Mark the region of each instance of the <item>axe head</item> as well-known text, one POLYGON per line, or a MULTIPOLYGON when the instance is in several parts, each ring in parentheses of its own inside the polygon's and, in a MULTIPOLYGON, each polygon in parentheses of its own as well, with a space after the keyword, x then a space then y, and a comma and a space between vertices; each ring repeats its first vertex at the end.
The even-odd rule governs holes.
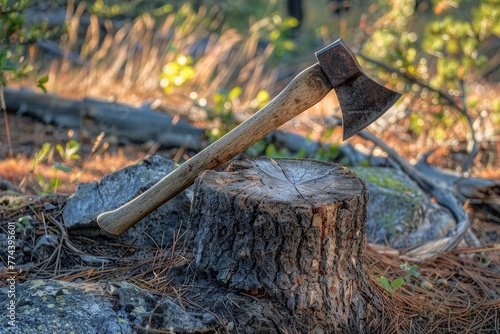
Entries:
POLYGON ((336 92, 340 105, 342 114, 343 134, 343 139, 345 140, 356 134, 377 119, 383 114, 398 100, 401 95, 377 83, 371 79, 364 73, 356 59, 354 54, 343 40, 340 39, 317 52, 316 57, 322 69, 328 78, 336 92))

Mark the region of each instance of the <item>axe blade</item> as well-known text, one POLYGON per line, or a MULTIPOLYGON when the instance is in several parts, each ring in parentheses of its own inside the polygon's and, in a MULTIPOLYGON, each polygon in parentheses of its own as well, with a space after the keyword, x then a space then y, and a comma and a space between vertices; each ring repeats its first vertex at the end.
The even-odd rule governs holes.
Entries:
POLYGON ((335 88, 340 105, 342 114, 343 134, 343 141, 358 133, 380 117, 400 98, 400 94, 388 89, 374 81, 365 75, 361 75, 348 81, 344 84, 335 88))
POLYGON ((358 62, 354 54, 343 40, 340 39, 316 53, 317 59, 336 92, 342 112, 343 138, 345 140, 356 134, 376 120, 382 115, 400 98, 401 94, 393 91, 379 84, 368 77, 364 72, 358 62))

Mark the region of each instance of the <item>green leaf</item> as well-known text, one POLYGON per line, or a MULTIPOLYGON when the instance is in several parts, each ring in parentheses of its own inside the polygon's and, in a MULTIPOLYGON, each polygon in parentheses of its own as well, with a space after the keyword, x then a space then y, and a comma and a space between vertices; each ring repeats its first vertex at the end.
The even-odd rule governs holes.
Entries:
POLYGON ((41 89, 45 94, 47 94, 47 90, 43 84, 37 84, 37 87, 41 89))
POLYGON ((403 278, 396 278, 391 284, 392 292, 394 292, 398 290, 404 283, 405 282, 403 278))
POLYGON ((46 75, 42 77, 43 78, 38 79, 38 84, 43 84, 47 83, 49 79, 48 76, 49 75, 46 75))
POLYGON ((14 66, 6 65, 5 66, 1 66, 0 70, 5 71, 14 71, 16 68, 14 66))
POLYGON ((24 216, 20 218, 19 217, 18 222, 23 225, 21 226, 27 226, 25 227, 31 228, 31 224, 32 218, 29 216, 24 216))
POLYGON ((59 154, 63 159, 64 157, 64 149, 62 145, 61 144, 57 144, 56 147, 56 149, 59 154))
POLYGON ((47 184, 46 180, 44 179, 43 175, 39 174, 36 175, 38 183, 42 188, 46 186, 47 184))
POLYGON ((41 149, 35 155, 32 161, 31 165, 31 169, 32 171, 40 164, 47 159, 51 149, 51 144, 47 143, 44 143, 41 149))
POLYGON ((60 162, 55 162, 53 166, 56 170, 60 170, 64 172, 68 173, 72 171, 72 168, 63 164, 59 163, 60 162))
POLYGON ((66 148, 66 158, 69 159, 76 160, 80 159, 80 156, 76 153, 79 151, 80 147, 80 143, 77 141, 73 139, 69 141, 66 148))
POLYGON ((306 152, 304 148, 300 148, 300 150, 296 153, 295 158, 299 159, 303 159, 306 158, 306 152))
POLYGON ((45 94, 47 93, 47 89, 45 88, 44 84, 48 82, 48 75, 46 75, 39 79, 38 79, 37 83, 37 87, 41 89, 45 94))
POLYGON ((392 293, 392 289, 390 284, 389 283, 388 279, 383 276, 381 276, 378 278, 378 282, 388 291, 392 293))
POLYGON ((59 178, 55 177, 53 178, 51 178, 49 184, 50 189, 54 189, 54 188, 59 186, 63 184, 63 183, 59 178))
POLYGON ((22 232, 23 230, 23 226, 19 223, 16 224, 15 232, 18 233, 22 232))
POLYGON ((410 267, 410 274, 415 277, 418 278, 422 275, 418 272, 418 266, 415 264, 410 267))
POLYGON ((329 140, 333 134, 335 127, 333 126, 329 126, 326 130, 321 139, 322 142, 325 141, 329 140))
POLYGON ((267 145, 264 140, 260 140, 254 144, 249 148, 248 148, 246 152, 252 157, 256 157, 260 155, 265 149, 267 145))

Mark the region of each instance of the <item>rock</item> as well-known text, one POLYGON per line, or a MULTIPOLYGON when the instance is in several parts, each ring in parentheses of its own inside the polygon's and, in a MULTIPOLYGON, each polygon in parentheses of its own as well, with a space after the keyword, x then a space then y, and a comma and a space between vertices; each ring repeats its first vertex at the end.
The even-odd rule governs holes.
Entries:
MULTIPOLYGON (((106 175, 100 182, 80 183, 75 192, 67 201, 63 213, 63 219, 70 233, 77 233, 81 235, 106 235, 97 225, 96 218, 100 213, 114 209, 129 201, 154 184, 174 169, 174 162, 161 156, 155 155, 135 165, 126 167, 116 172, 106 175)), ((183 223, 187 221, 190 205, 189 191, 184 191, 149 215, 117 239, 128 244, 134 241, 136 246, 146 246, 161 245, 171 241, 174 233, 178 232, 183 223), (142 234, 139 239, 135 240, 147 227, 146 233, 151 237, 142 234)))
MULTIPOLYGON (((15 326, 10 326, 8 322, 4 321, 0 333, 85 333, 94 334, 137 333, 139 328, 176 332, 206 332, 214 328, 217 323, 215 316, 207 312, 200 312, 183 308, 171 299, 165 296, 158 295, 126 282, 114 283, 75 283, 53 280, 32 280, 16 285, 15 298, 2 298, 0 302, 2 310, 7 310, 11 300, 15 300, 15 326)), ((7 296, 8 286, 1 289, 2 295, 7 296)))
POLYGON ((368 218, 366 232, 369 242, 373 243, 384 244, 397 249, 401 249, 420 245, 426 242, 441 239, 456 227, 456 222, 449 211, 431 201, 428 195, 421 190, 407 175, 392 168, 377 168, 357 167, 353 169, 357 175, 367 181, 369 192, 368 218))

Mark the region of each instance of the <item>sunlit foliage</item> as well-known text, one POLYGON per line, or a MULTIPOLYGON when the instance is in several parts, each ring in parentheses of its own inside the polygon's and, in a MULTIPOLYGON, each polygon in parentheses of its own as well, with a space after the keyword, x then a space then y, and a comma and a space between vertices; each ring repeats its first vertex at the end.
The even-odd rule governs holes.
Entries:
MULTIPOLYGON (((8 81, 23 78, 33 71, 33 66, 27 60, 30 50, 30 46, 34 45, 37 41, 59 35, 64 31, 65 27, 49 28, 45 22, 31 24, 26 21, 25 12, 31 6, 35 6, 34 2, 25 0, 16 1, 0 0, 0 84, 5 87, 8 81)), ((37 86, 45 91, 44 85, 48 79, 46 76, 38 79, 37 86)))

